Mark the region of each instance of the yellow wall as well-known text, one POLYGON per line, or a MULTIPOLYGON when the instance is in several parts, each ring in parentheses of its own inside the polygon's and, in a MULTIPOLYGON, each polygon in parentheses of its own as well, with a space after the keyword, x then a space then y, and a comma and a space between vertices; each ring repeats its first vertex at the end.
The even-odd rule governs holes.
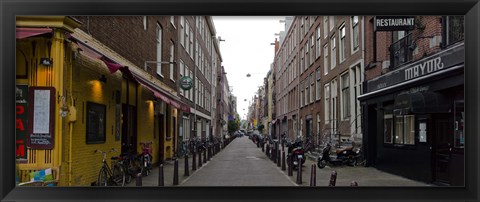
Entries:
POLYGON ((102 154, 93 152, 98 149, 104 151, 114 148, 118 151, 107 154, 107 160, 110 164, 110 156, 119 155, 121 150, 121 140, 116 141, 114 132, 115 126, 115 98, 114 93, 121 90, 121 85, 122 81, 120 71, 110 75, 105 65, 101 61, 92 59, 82 55, 78 55, 77 59, 73 63, 73 86, 72 91, 75 102, 75 106, 77 110, 77 120, 73 125, 72 170, 72 186, 88 186, 97 180, 98 174, 101 167, 102 154), (87 144, 86 141, 86 112, 87 102, 93 102, 98 104, 102 104, 106 106, 106 141, 103 143, 87 144), (103 73, 107 79, 107 83, 103 83, 98 80, 103 73))

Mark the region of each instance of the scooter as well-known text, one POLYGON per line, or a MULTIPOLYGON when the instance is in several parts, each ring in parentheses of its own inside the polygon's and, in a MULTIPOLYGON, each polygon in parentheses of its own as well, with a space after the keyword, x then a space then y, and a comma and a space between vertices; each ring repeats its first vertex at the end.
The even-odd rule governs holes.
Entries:
POLYGON ((287 144, 288 150, 288 160, 289 158, 292 162, 294 170, 296 167, 301 166, 305 163, 305 153, 301 141, 295 141, 297 142, 287 144))
POLYGON ((360 154, 360 150, 359 148, 355 148, 355 149, 351 146, 339 149, 336 150, 334 155, 330 154, 332 146, 328 143, 327 143, 326 147, 322 150, 322 154, 317 160, 317 165, 320 169, 324 168, 327 164, 332 165, 341 165, 346 164, 352 166, 356 166, 357 162, 358 157, 359 158, 360 154))

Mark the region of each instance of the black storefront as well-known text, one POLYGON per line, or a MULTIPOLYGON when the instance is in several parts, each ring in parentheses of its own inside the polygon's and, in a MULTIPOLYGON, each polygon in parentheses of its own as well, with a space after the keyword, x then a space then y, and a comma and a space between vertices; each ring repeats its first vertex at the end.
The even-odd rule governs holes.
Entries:
POLYGON ((463 42, 449 48, 410 64, 405 65, 377 78, 367 81, 367 92, 358 97, 362 104, 364 123, 363 129, 364 137, 365 155, 368 166, 373 166, 381 170, 416 180, 432 183, 460 186, 464 186, 464 149, 465 137, 463 128, 464 124, 464 46, 463 42))

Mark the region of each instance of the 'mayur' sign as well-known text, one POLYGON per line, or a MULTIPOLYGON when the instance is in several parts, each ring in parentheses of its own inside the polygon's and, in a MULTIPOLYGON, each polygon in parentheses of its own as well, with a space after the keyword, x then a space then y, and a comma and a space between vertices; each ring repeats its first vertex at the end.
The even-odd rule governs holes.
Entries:
POLYGON ((377 16, 375 17, 374 26, 374 30, 377 31, 394 31, 413 30, 415 27, 415 17, 413 16, 377 16))

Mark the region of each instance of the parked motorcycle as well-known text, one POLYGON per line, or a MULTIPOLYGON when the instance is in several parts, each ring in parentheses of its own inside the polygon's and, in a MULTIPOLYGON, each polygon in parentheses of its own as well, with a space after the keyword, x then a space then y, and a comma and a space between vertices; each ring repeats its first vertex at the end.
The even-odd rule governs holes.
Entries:
POLYGON ((298 141, 298 139, 296 142, 290 143, 287 144, 288 150, 287 148, 288 157, 292 162, 294 170, 296 167, 301 166, 305 163, 305 153, 303 147, 302 141, 298 141))
POLYGON ((328 164, 331 165, 342 165, 346 164, 351 166, 355 166, 360 155, 360 150, 359 148, 355 148, 355 149, 351 146, 335 150, 335 154, 331 155, 331 151, 332 147, 328 142, 326 146, 322 151, 322 155, 317 159, 317 166, 322 169, 323 168, 328 164))
POLYGON ((152 169, 152 149, 151 145, 152 143, 151 141, 149 142, 140 142, 140 143, 142 147, 142 152, 141 156, 143 169, 142 171, 142 175, 148 176, 150 173, 152 169))

